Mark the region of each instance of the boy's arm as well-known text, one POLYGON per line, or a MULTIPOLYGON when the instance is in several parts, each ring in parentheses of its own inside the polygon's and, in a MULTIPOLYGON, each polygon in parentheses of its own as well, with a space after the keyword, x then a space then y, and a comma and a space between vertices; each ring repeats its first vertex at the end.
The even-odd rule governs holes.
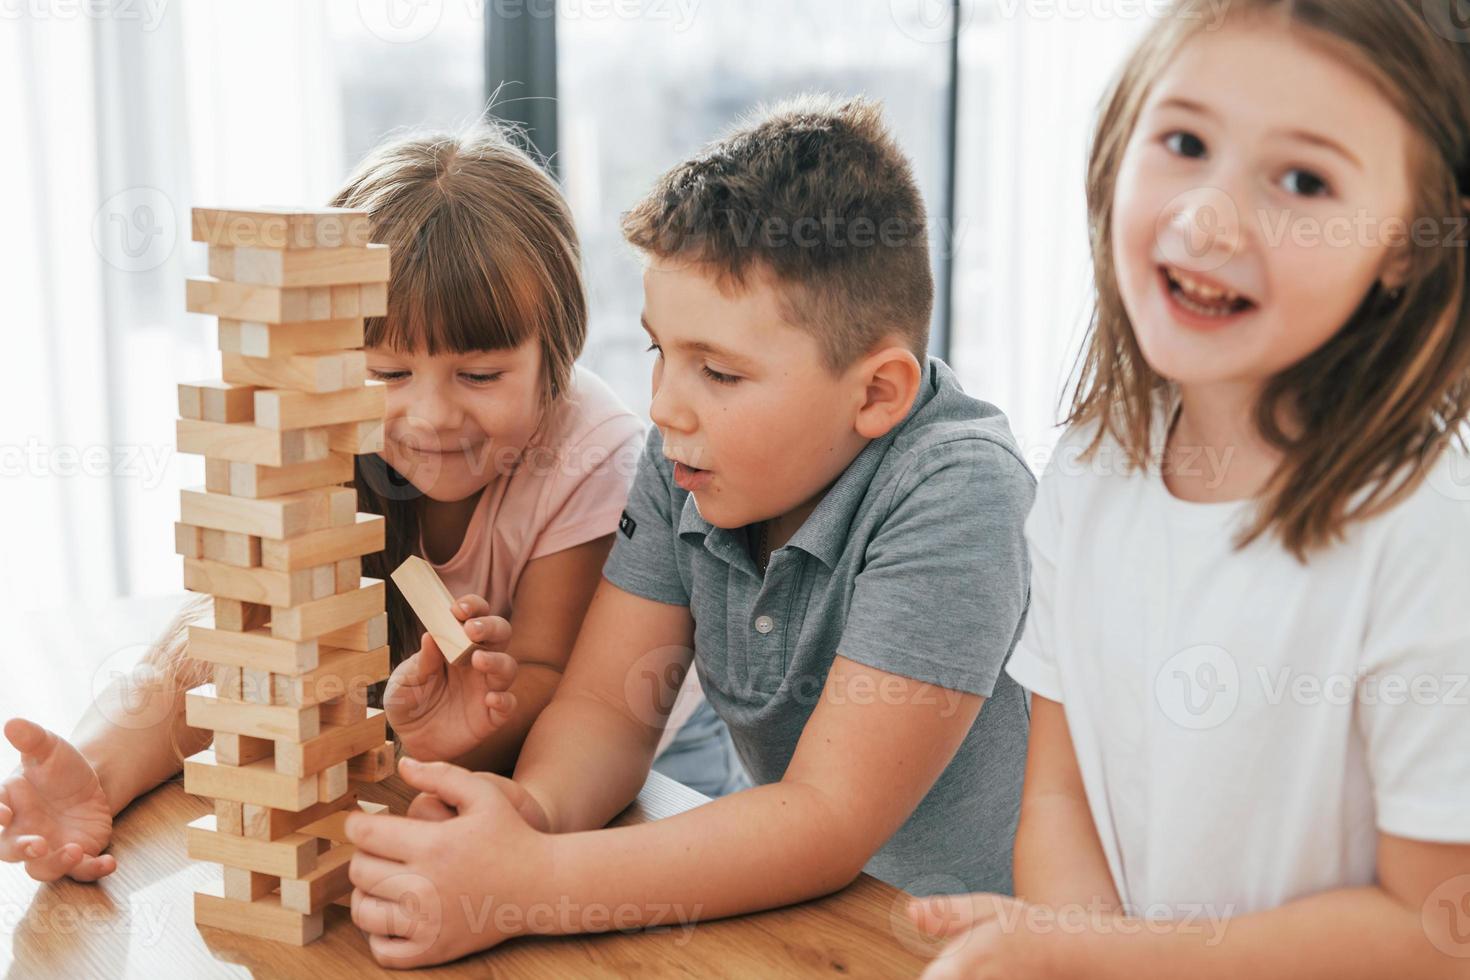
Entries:
MULTIPOLYGON (((556 872, 543 897, 572 896, 578 907, 641 909, 637 924, 654 924, 674 905, 681 921, 713 918, 781 906, 830 893, 851 882, 875 852, 899 829, 948 765, 978 715, 984 699, 916 681, 837 656, 782 781, 740 792, 671 818, 644 825, 553 837, 550 844, 556 872)), ((595 929, 597 924, 573 919, 566 923, 574 932, 595 929)))
POLYGON ((515 771, 515 780, 541 804, 554 834, 602 827, 633 800, 646 780, 664 724, 692 658, 694 623, 688 607, 657 602, 628 593, 604 579, 595 591, 561 685, 526 737, 515 771))
POLYGON ((509 691, 516 699, 509 718, 478 747, 453 761, 472 770, 509 774, 514 768, 529 730, 552 699, 560 683, 589 604, 601 578, 601 572, 614 538, 609 535, 529 561, 520 578, 513 599, 513 631, 507 651, 518 663, 517 672, 509 691))
POLYGON ((1016 896, 1030 902, 1057 906, 1068 904, 1111 911, 1122 905, 1094 824, 1062 704, 1033 694, 1030 732, 1020 816, 1013 855, 1016 896))

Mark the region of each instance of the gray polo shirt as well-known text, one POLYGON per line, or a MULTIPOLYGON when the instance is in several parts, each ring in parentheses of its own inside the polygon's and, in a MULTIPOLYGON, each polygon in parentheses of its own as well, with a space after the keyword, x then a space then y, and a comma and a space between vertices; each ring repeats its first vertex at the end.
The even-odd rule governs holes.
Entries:
POLYGON ((930 357, 919 394, 904 421, 858 454, 786 545, 773 553, 764 577, 751 557, 746 529, 720 529, 702 519, 693 496, 676 485, 656 427, 648 436, 605 576, 622 590, 659 602, 689 606, 695 622, 695 663, 705 694, 729 729, 745 767, 758 785, 781 780, 836 655, 904 677, 987 697, 986 704, 949 765, 906 822, 867 863, 865 871, 916 894, 1012 890, 1011 858, 1025 757, 1028 714, 1023 692, 1002 669, 1022 631, 1029 594, 1029 565, 1023 532, 1036 482, 1020 456, 1004 415, 996 407, 965 395, 948 365, 930 357))

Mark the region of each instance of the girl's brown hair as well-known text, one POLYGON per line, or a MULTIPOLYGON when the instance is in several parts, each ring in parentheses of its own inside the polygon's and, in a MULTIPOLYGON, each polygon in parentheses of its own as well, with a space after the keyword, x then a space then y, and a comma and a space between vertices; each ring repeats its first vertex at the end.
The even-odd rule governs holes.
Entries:
POLYGON ((1182 0, 1150 32, 1125 66, 1103 105, 1092 144, 1086 184, 1096 287, 1096 305, 1077 370, 1067 425, 1097 424, 1088 457, 1110 436, 1121 446, 1131 466, 1142 469, 1159 447, 1151 446, 1153 414, 1169 383, 1146 364, 1119 293, 1111 248, 1114 193, 1119 167, 1151 86, 1183 43, 1207 27, 1223 1, 1226 16, 1272 17, 1346 58, 1380 88, 1416 132, 1413 215, 1435 220, 1435 241, 1408 240, 1407 279, 1393 292, 1377 284, 1347 323, 1319 350, 1270 379, 1256 408, 1255 425, 1284 458, 1263 492, 1258 515, 1237 543, 1242 547, 1271 530, 1296 557, 1341 538, 1348 523, 1381 513, 1417 487, 1450 444, 1463 443, 1462 426, 1470 412, 1470 305, 1467 301, 1467 250, 1463 246, 1464 196, 1470 192, 1470 75, 1463 50, 1426 17, 1433 5, 1414 0, 1182 0), (1288 435, 1280 425, 1283 409, 1291 412, 1301 428, 1288 435))
MULTIPOLYGON (((556 400, 570 388, 575 362, 585 343, 587 314, 578 241, 568 205, 550 176, 517 144, 510 130, 485 122, 464 135, 430 134, 391 139, 366 156, 331 204, 367 210, 373 223, 372 241, 390 245, 391 267, 386 316, 366 320, 365 344, 433 355, 514 348, 531 339, 539 341, 542 357, 543 427, 556 400)), ((364 574, 387 581, 390 658, 395 665, 416 650, 423 627, 391 581, 390 572, 418 549, 420 493, 376 453, 356 458, 355 479, 360 510, 386 516, 386 549, 364 558, 364 574)))

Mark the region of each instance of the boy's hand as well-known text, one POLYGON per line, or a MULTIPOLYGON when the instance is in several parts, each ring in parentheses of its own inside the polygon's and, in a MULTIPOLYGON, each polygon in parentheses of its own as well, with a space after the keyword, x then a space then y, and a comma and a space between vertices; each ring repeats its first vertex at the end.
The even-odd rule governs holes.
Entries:
POLYGON ((550 869, 550 837, 531 826, 525 814, 541 810, 527 794, 518 802, 506 793, 519 789, 512 782, 441 762, 421 763, 405 758, 399 775, 422 792, 410 809, 411 817, 354 814, 347 820, 347 837, 356 848, 350 867, 352 921, 368 934, 370 948, 379 965, 404 968, 447 962, 535 929, 536 888, 545 882, 550 869), (430 819, 414 819, 414 810, 430 819))
POLYGON ((70 742, 27 720, 13 717, 4 726, 4 735, 22 755, 21 767, 0 784, 0 860, 11 862, 23 861, 27 872, 38 881, 53 881, 65 875, 79 881, 93 881, 116 870, 116 858, 101 853, 110 841, 112 826, 111 807, 92 766, 70 742))
POLYGON ((509 690, 517 674, 517 661, 503 650, 509 643, 512 628, 507 620, 489 615, 489 604, 481 597, 467 594, 452 605, 456 617, 465 623, 466 635, 482 649, 473 650, 468 659, 450 666, 432 637, 425 632, 419 652, 402 662, 390 676, 383 698, 387 719, 403 743, 405 754, 418 759, 440 760, 455 758, 478 746, 508 719, 515 706, 515 697, 509 690))
POLYGON ((1032 921, 1025 903, 1014 898, 984 893, 964 895, 941 895, 910 901, 908 908, 909 916, 922 935, 950 940, 921 976, 923 980, 984 980, 1017 977, 1045 978, 1054 975, 1045 954, 1058 935, 1043 935, 1031 928, 1032 921))

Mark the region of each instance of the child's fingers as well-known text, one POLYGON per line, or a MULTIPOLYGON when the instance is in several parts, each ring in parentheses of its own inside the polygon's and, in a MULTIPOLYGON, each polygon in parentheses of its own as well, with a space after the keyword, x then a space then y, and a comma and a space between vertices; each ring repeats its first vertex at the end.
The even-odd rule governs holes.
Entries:
POLYGON ((25 866, 28 874, 37 881, 48 882, 54 881, 66 875, 86 856, 80 845, 73 842, 65 845, 57 851, 51 852, 38 859, 27 861, 25 866))
POLYGON ((516 703, 515 695, 510 692, 498 692, 492 691, 485 695, 484 702, 491 720, 497 727, 505 722, 514 711, 516 703))
POLYGON ((400 764, 399 776, 417 790, 433 793, 458 812, 493 799, 500 792, 463 767, 444 762, 422 762, 406 757, 400 764))
POLYGON ((948 938, 979 924, 999 916, 1005 899, 985 892, 965 895, 939 895, 911 901, 908 907, 909 914, 916 927, 929 936, 939 938, 948 938))
POLYGON ((6 797, 4 793, 3 787, 0 787, 0 832, 9 826, 14 818, 13 812, 6 802, 6 797))
POLYGON ((465 623, 465 632, 469 639, 478 645, 492 649, 501 649, 508 644, 512 635, 511 624, 503 618, 488 615, 472 619, 465 623))
POLYGON ((445 669, 446 662, 440 649, 430 633, 426 632, 421 637, 421 650, 410 659, 417 661, 413 674, 413 681, 420 683, 425 682, 445 669))
POLYGON ((353 923, 360 929, 370 934, 379 935, 397 935, 399 931, 412 928, 412 919, 405 915, 403 907, 396 902, 384 900, 355 889, 352 895, 351 916, 353 923))
POLYGON ((452 607, 454 614, 462 622, 474 617, 489 616, 491 609, 487 600, 477 594, 467 594, 458 598, 452 607))
POLYGON ((24 718, 16 717, 8 720, 4 727, 4 733, 8 741, 25 757, 24 761, 31 764, 39 764, 45 761, 56 741, 56 736, 40 726, 24 718))
POLYGON ((518 672, 518 662, 508 653, 490 650, 474 650, 471 656, 471 665, 483 674, 491 690, 506 690, 514 680, 518 672))
POLYGON ((72 879, 81 882, 90 882, 95 881, 111 873, 116 870, 116 860, 111 854, 105 854, 96 856, 86 855, 68 873, 72 879))
POLYGON ((419 793, 410 803, 406 811, 409 818, 437 821, 452 819, 457 814, 433 793, 419 793))

